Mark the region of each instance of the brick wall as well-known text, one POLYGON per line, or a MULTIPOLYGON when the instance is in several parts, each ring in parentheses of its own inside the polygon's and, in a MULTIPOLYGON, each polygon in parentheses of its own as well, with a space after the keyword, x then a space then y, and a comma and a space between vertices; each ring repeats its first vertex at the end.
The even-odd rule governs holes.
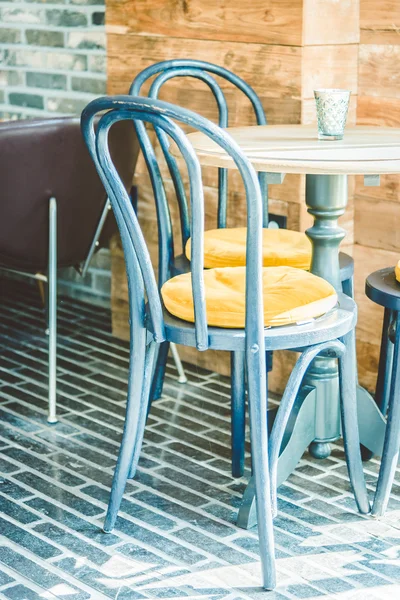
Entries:
POLYGON ((3 117, 22 117, 43 116, 53 114, 78 114, 93 97, 105 93, 106 85, 105 60, 104 0, 93 0, 37 1, 21 2, 15 1, 0 2, 0 112, 3 117))
MULTIPOLYGON (((106 58, 104 18, 105 14, 104 0, 39 0, 15 1, 0 1, 0 118, 7 119, 41 117, 58 114, 79 114, 83 108, 94 97, 106 94, 106 58)), ((91 294, 91 298, 107 302, 110 295, 110 274, 108 252, 103 250, 95 256, 90 270, 84 281, 74 270, 64 270, 60 275, 60 290, 75 296, 91 294)))

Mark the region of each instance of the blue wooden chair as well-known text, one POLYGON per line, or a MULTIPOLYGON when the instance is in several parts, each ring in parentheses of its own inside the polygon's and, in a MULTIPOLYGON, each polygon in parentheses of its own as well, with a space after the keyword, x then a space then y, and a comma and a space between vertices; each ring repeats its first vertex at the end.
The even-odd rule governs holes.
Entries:
MULTIPOLYGON (((250 417, 252 460, 256 491, 259 539, 264 588, 275 588, 275 570, 273 528, 273 516, 276 511, 276 478, 277 462, 285 428, 304 374, 312 360, 320 353, 338 357, 339 365, 343 435, 350 478, 359 510, 365 514, 370 510, 364 479, 359 444, 356 407, 356 385, 354 347, 354 330, 356 319, 356 308, 353 300, 341 294, 337 305, 324 315, 307 323, 265 328, 265 312, 269 308, 268 296, 265 292, 265 276, 282 267, 266 269, 262 267, 262 196, 257 176, 252 166, 231 137, 216 125, 190 111, 161 101, 141 97, 118 96, 93 100, 82 113, 82 133, 112 205, 121 235, 127 269, 130 313, 130 362, 126 416, 123 435, 104 526, 104 532, 110 532, 114 527, 127 479, 135 475, 143 438, 153 371, 159 346, 166 341, 194 347, 203 352, 209 348, 243 353, 245 359, 250 417), (108 136, 111 125, 122 120, 150 123, 176 143, 186 163, 190 182, 192 256, 190 273, 177 276, 166 282, 160 294, 147 248, 132 204, 112 161, 108 146, 108 136), (203 270, 204 204, 200 164, 184 133, 174 121, 193 127, 207 135, 218 144, 233 158, 242 177, 246 190, 248 235, 247 239, 246 268, 203 270), (228 328, 208 325, 210 311, 208 277, 242 271, 243 327, 228 328), (295 349, 301 352, 281 402, 268 445, 266 350, 295 349), (186 290, 192 301, 192 316, 190 320, 179 319, 166 310, 162 299, 168 296, 165 286, 173 286, 188 279, 186 290), (96 114, 107 110, 101 118, 96 133, 94 126, 96 114)), ((165 195, 159 167, 154 163, 152 184, 155 196, 165 195)), ((331 287, 327 282, 308 273, 302 272, 307 281, 331 287)), ((301 293, 299 287, 293 295, 295 303, 301 293)), ((293 274, 301 271, 285 267, 293 274)))
MULTIPOLYGON (((138 74, 131 85, 130 92, 133 96, 141 95, 143 86, 154 77, 148 92, 150 98, 157 99, 164 84, 175 78, 190 77, 200 80, 209 88, 215 99, 218 110, 218 123, 220 127, 229 127, 229 114, 226 96, 215 76, 227 81, 247 97, 251 105, 258 125, 267 125, 267 119, 260 99, 252 87, 239 77, 223 67, 208 62, 191 59, 175 59, 154 64, 138 74)), ((231 352, 232 453, 232 476, 241 477, 244 471, 245 443, 245 371, 243 353, 231 352)), ((174 252, 174 244, 169 209, 164 196, 159 196, 157 206, 159 246, 159 281, 160 287, 170 277, 190 270, 189 262, 184 252, 176 256, 174 252)), ((169 151, 169 140, 161 132, 159 139, 174 187, 180 213, 181 235, 182 247, 184 251, 190 236, 188 205, 178 163, 169 151)), ((228 169, 218 168, 218 192, 217 229, 227 228, 228 196, 228 169)), ((169 346, 167 342, 160 347, 151 393, 152 400, 161 397, 169 346)), ((353 297, 353 281, 354 263, 350 256, 340 253, 341 276, 345 293, 353 297)), ((150 141, 143 123, 137 123, 137 132, 150 174, 154 178, 153 166, 155 159, 150 141)), ((268 207, 268 189, 266 173, 258 173, 263 202, 262 226, 267 229, 269 220, 268 207)), ((267 368, 271 371, 272 353, 267 353, 267 368)), ((226 266, 218 263, 218 257, 213 257, 213 266, 226 266)))
POLYGON ((366 282, 366 295, 374 302, 384 307, 384 314, 377 383, 376 387, 375 400, 383 415, 388 417, 380 469, 372 511, 373 516, 382 516, 386 510, 392 488, 399 457, 400 443, 400 295, 400 264, 395 268, 387 268, 376 271, 368 276, 366 282))

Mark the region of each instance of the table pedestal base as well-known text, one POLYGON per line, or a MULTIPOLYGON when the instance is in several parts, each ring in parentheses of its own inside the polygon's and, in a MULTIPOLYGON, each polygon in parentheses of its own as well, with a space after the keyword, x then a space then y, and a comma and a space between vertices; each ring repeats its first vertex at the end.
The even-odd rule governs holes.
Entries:
POLYGON ((360 440, 361 444, 373 453, 378 456, 382 455, 386 426, 386 420, 379 409, 372 396, 362 387, 358 385, 357 392, 358 414, 358 420, 360 440))
MULTIPOLYGON (((294 470, 308 446, 310 446, 310 453, 314 456, 322 450, 321 455, 315 458, 326 458, 330 452, 328 440, 316 439, 316 431, 318 431, 318 396, 316 387, 304 386, 293 409, 293 414, 287 428, 287 432, 284 438, 278 464, 278 473, 277 486, 283 483, 294 470)), ((357 394, 360 440, 363 445, 379 457, 382 453, 386 426, 386 421, 371 395, 362 387, 358 385, 357 394)), ((252 476, 244 493, 237 520, 237 525, 242 528, 247 529, 254 527, 257 523, 255 500, 255 490, 252 476)), ((331 402, 335 405, 335 399, 331 397, 331 402)))

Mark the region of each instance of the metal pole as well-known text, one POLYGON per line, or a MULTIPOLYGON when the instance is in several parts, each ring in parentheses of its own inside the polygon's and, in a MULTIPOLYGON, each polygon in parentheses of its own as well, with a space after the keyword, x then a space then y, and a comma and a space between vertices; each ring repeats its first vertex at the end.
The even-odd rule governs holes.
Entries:
POLYGON ((178 372, 178 382, 184 384, 182 383, 187 383, 188 379, 187 378, 181 362, 179 354, 175 344, 171 342, 170 347, 174 362, 178 372))
POLYGON ((84 263, 80 271, 81 276, 84 277, 88 269, 93 256, 99 244, 99 240, 106 220, 109 212, 112 209, 111 204, 109 199, 107 198, 94 235, 88 254, 84 263))
POLYGON ((48 366, 49 382, 49 393, 48 398, 49 404, 48 423, 57 423, 56 410, 56 368, 57 336, 57 205, 56 200, 53 196, 49 202, 49 237, 48 260, 48 321, 49 343, 49 362, 48 366))

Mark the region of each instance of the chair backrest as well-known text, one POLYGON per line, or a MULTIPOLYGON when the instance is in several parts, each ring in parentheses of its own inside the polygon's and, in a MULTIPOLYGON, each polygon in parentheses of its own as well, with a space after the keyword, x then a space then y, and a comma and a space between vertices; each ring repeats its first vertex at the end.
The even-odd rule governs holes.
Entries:
MULTIPOLYGON (((151 123, 164 132, 176 143, 185 161, 189 176, 190 188, 192 243, 191 270, 195 320, 196 346, 200 350, 206 350, 209 344, 204 289, 204 200, 200 165, 192 146, 183 132, 171 119, 190 126, 204 133, 222 147, 234 160, 243 180, 246 194, 247 208, 246 315, 246 348, 259 360, 265 360, 262 277, 262 198, 257 176, 252 166, 239 147, 226 132, 206 119, 190 111, 161 101, 141 97, 118 96, 93 100, 82 113, 82 129, 84 138, 111 202, 120 230, 124 251, 128 277, 131 319, 139 327, 145 328, 145 298, 148 302, 153 334, 156 341, 161 342, 165 340, 165 333, 162 304, 150 258, 135 212, 111 158, 108 143, 108 133, 113 123, 123 120, 151 123), (97 113, 108 110, 101 118, 95 134, 94 120, 97 113)), ((152 179, 155 196, 165 194, 161 177, 152 179)))
MULTIPOLYGON (((174 59, 176 60, 163 61, 152 65, 138 74, 131 85, 130 93, 135 96, 141 95, 142 87, 151 78, 155 76, 147 96, 157 99, 162 86, 168 81, 177 77, 191 77, 201 80, 209 87, 217 103, 219 117, 218 121, 219 127, 229 127, 229 113, 226 98, 223 90, 214 75, 229 82, 242 92, 249 100, 253 108, 257 124, 262 125, 268 124, 261 101, 252 87, 238 76, 223 67, 204 61, 189 59, 174 59)), ((157 133, 174 186, 180 213, 182 244, 184 248, 189 235, 189 220, 186 195, 179 168, 176 159, 169 153, 167 136, 159 131, 157 133)), ((223 168, 218 168, 218 197, 217 228, 226 228, 228 204, 227 198, 228 186, 227 170, 223 168)), ((260 173, 259 178, 263 200, 263 224, 265 228, 268 224, 268 187, 265 173, 260 173)), ((149 151, 148 137, 143 123, 138 123, 137 130, 145 158, 149 151)), ((148 168, 151 174, 153 161, 148 159, 148 168)))
MULTIPOLYGON (((106 199, 105 191, 91 160, 81 134, 79 117, 60 117, 28 121, 11 121, 0 124, 0 266, 29 271, 46 270, 48 257, 49 200, 53 195, 57 201, 57 244, 58 266, 75 266, 86 258, 106 199)), ((113 133, 110 142, 113 158, 125 186, 130 189, 135 165, 140 147, 132 124, 120 123, 113 133)), ((115 229, 110 222, 104 232, 108 237, 115 229)))

